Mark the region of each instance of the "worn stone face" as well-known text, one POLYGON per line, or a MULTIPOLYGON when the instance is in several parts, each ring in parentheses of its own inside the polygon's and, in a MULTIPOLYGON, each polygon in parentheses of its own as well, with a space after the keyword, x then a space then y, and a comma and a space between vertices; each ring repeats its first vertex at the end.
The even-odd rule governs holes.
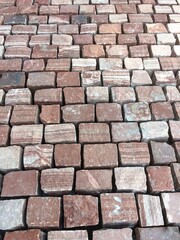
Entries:
POLYGON ((152 226, 159 226, 164 225, 164 223, 161 206, 159 196, 143 195, 138 195, 138 205, 139 209, 140 223, 141 227, 152 226))
POLYGON ((65 239, 72 240, 88 240, 88 234, 86 230, 74 230, 70 231, 68 230, 66 231, 52 231, 48 232, 48 240, 60 239, 65 240, 65 239))
POLYGON ((145 192, 147 191, 146 180, 146 176, 145 171, 143 167, 118 167, 120 168, 115 168, 115 181, 117 189, 117 191, 126 191, 141 192, 145 192))
POLYGON ((75 186, 76 192, 87 193, 97 192, 110 191, 112 190, 112 170, 80 170, 76 172, 76 188, 75 186))
POLYGON ((28 201, 27 208, 27 213, 26 220, 28 227, 41 228, 41 229, 46 228, 46 229, 51 228, 58 228, 60 224, 60 217, 61 205, 60 198, 58 197, 30 197, 28 201))
POLYGON ((3 71, 2 76, 0 79, 1 80, 0 83, 0 88, 5 89, 3 90, 8 90, 14 88, 21 88, 25 87, 25 74, 22 72, 4 72, 3 71))
POLYGON ((166 219, 166 223, 169 224, 180 226, 180 216, 179 212, 180 206, 180 193, 178 192, 174 193, 163 193, 161 194, 163 205, 165 209, 166 219))
POLYGON ((174 180, 175 189, 178 190, 180 190, 180 163, 173 163, 171 166, 173 178, 174 180))
POLYGON ((76 135, 75 128, 74 124, 70 123, 65 123, 67 124, 58 124, 46 125, 45 128, 45 142, 48 143, 71 143, 76 142, 76 135))
POLYGON ((154 164, 162 165, 166 164, 167 165, 172 162, 176 162, 177 161, 176 158, 174 148, 170 145, 165 142, 157 142, 151 141, 150 144, 152 152, 152 159, 154 164))
POLYGON ((125 70, 121 70, 117 71, 113 70, 115 71, 103 71, 102 75, 103 81, 103 85, 106 86, 130 86, 130 76, 129 71, 125 70))
POLYGON ((166 101, 165 96, 161 87, 159 86, 137 86, 136 88, 137 98, 138 96, 138 101, 155 102, 160 101, 158 102, 165 101, 166 101))
POLYGON ((111 123, 112 130, 111 128, 112 134, 112 141, 115 142, 127 142, 136 141, 140 141, 141 137, 138 125, 136 124, 138 123, 128 123, 122 122, 124 123, 111 123))
POLYGON ((101 200, 102 217, 103 225, 106 226, 120 226, 125 224, 128 225, 133 225, 137 223, 138 219, 137 211, 136 207, 135 198, 133 193, 104 193, 106 194, 101 194, 100 198, 101 200))
POLYGON ((109 240, 107 239, 116 240, 132 240, 132 230, 129 228, 125 228, 121 229, 109 229, 101 230, 97 230, 93 232, 93 240, 109 240))
POLYGON ((178 227, 158 227, 154 228, 136 228, 135 231, 137 240, 156 240, 154 239, 162 240, 166 239, 169 240, 173 239, 174 240, 179 240, 179 231, 178 227))
POLYGON ((172 107, 170 103, 166 102, 156 102, 158 103, 153 103, 151 104, 151 108, 153 120, 165 120, 174 119, 174 115, 172 107))
POLYGON ((97 225, 99 222, 98 209, 98 199, 97 197, 89 196, 78 195, 74 196, 66 195, 63 197, 64 207, 64 226, 65 228, 86 226, 90 226, 97 225))
POLYGON ((11 132, 11 144, 14 145, 19 145, 23 146, 33 144, 41 144, 42 140, 43 132, 43 125, 39 124, 37 125, 27 125, 13 126, 11 132))
POLYGON ((11 232, 7 232, 5 235, 4 240, 25 240, 23 239, 30 240, 42 240, 44 236, 44 233, 41 231, 37 229, 38 230, 34 229, 30 229, 32 230, 17 231, 11 232))
POLYGON ((147 172, 148 179, 149 181, 150 191, 154 193, 168 191, 174 191, 174 187, 173 180, 170 167, 168 166, 149 166, 146 168, 147 172))
POLYGON ((72 189, 73 185, 74 173, 74 169, 72 168, 61 168, 59 169, 47 169, 42 171, 41 174, 41 189, 47 194, 62 194, 69 193, 72 189))
POLYGON ((175 141, 179 141, 180 139, 180 134, 179 130, 178 130, 180 126, 180 122, 179 121, 175 121, 171 120, 172 121, 169 121, 170 130, 171 136, 174 142, 175 141))
POLYGON ((131 143, 122 143, 118 144, 118 146, 120 157, 121 164, 124 166, 131 165, 140 165, 140 166, 144 165, 148 165, 150 162, 150 156, 149 149, 147 143, 129 142, 131 143))
POLYGON ((146 121, 151 120, 151 115, 148 103, 144 102, 140 102, 136 103, 132 103, 124 104, 125 120, 128 121, 146 121))
POLYGON ((150 121, 152 122, 148 122, 140 123, 140 126, 142 134, 142 140, 146 142, 151 141, 149 140, 163 141, 167 141, 169 137, 168 131, 169 129, 168 124, 164 121, 158 121, 160 122, 154 121, 150 121))
POLYGON ((47 144, 41 144, 43 145, 26 146, 24 150, 23 163, 25 169, 42 169, 51 167, 53 154, 53 145, 47 144))
POLYGON ((24 171, 10 172, 8 173, 4 176, 3 185, 1 196, 4 197, 26 196, 38 195, 38 175, 39 175, 38 171, 32 170, 28 170, 30 171, 24 171))
POLYGON ((41 108, 41 112, 39 116, 42 123, 45 124, 51 124, 60 123, 60 114, 61 116, 60 109, 60 105, 42 105, 41 108))
POLYGON ((5 99, 5 105, 27 105, 31 104, 32 100, 32 96, 30 90, 27 88, 23 88, 21 89, 10 89, 7 93, 5 99))
POLYGON ((79 126, 79 142, 82 143, 86 143, 103 142, 110 142, 110 134, 109 127, 107 123, 81 123, 79 126))
POLYGON ((24 219, 25 210, 26 204, 26 200, 24 199, 18 199, 14 200, 1 200, 0 203, 0 213, 1 211, 0 218, 0 229, 3 230, 13 230, 18 229, 24 227, 25 224, 23 219, 24 219))
POLYGON ((1 147, 0 150, 0 170, 4 172, 7 172, 11 170, 20 170, 21 166, 22 156, 22 148, 19 146, 10 146, 6 147, 1 147))
POLYGON ((84 145, 83 155, 84 159, 84 167, 87 168, 111 168, 117 166, 118 166, 118 159, 117 148, 115 144, 114 144, 108 143, 110 144, 96 144, 84 145))

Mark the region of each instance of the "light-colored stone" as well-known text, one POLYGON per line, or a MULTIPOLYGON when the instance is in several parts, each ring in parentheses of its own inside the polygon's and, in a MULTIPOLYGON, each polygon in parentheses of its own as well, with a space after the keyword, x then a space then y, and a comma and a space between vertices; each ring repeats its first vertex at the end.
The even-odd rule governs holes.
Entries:
POLYGON ((22 148, 19 146, 9 146, 7 147, 1 147, 0 150, 0 171, 7 172, 13 170, 20 170, 21 166, 22 159, 22 148))
POLYGON ((30 90, 27 88, 23 88, 21 89, 11 89, 7 92, 5 100, 5 104, 8 105, 30 104, 31 104, 32 98, 30 90))
POLYGON ((26 204, 26 200, 24 199, 18 199, 14 200, 1 200, 0 203, 0 210, 1 214, 0 215, 0 229, 3 230, 12 230, 21 228, 25 226, 24 219, 25 210, 26 204))
POLYGON ((105 229, 97 230, 93 232, 93 240, 110 240, 108 239, 115 240, 130 240, 134 239, 132 237, 132 229, 128 228, 123 228, 121 229, 105 229))
POLYGON ((48 240, 53 240, 57 239, 66 240, 88 240, 88 234, 86 230, 74 230, 72 231, 69 230, 65 231, 52 231, 48 232, 48 240))
POLYGON ((74 124, 68 123, 66 124, 60 124, 46 125, 45 128, 45 142, 48 143, 67 143, 76 142, 76 132, 74 124))

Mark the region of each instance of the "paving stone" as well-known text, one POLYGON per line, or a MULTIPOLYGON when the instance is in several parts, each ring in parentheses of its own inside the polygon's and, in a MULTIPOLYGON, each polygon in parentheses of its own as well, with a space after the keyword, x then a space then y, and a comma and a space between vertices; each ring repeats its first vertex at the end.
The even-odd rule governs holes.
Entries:
POLYGON ((114 58, 122 58, 122 59, 126 57, 128 57, 128 50, 126 45, 107 45, 106 48, 106 53, 107 57, 114 58))
POLYGON ((105 53, 102 45, 84 45, 82 49, 82 54, 84 58, 92 58, 105 57, 105 53))
POLYGON ((59 46, 59 49, 58 58, 79 58, 80 56, 80 47, 77 45, 69 46, 69 45, 67 46, 59 46))
POLYGON ((9 138, 10 128, 8 125, 0 125, 0 146, 7 146, 9 138))
POLYGON ((145 192, 147 191, 146 180, 146 176, 145 171, 143 167, 118 167, 120 168, 115 168, 115 182, 117 189, 117 191, 124 191, 141 192, 145 192))
POLYGON ((55 194, 63 194, 68 193, 72 191, 74 176, 74 168, 62 168, 58 169, 48 169, 42 170, 41 175, 41 181, 40 179, 41 187, 42 191, 46 194, 52 195, 55 194))
POLYGON ((136 224, 138 220, 137 210, 135 200, 134 194, 132 193, 103 193, 105 194, 101 194, 100 198, 101 204, 102 214, 102 218, 103 226, 118 226, 125 225, 132 226, 136 224))
POLYGON ((132 46, 129 48, 130 52, 130 56, 133 58, 144 57, 149 57, 149 53, 147 45, 140 45, 136 46, 132 46))
POLYGON ((54 157, 55 161, 55 166, 58 167, 80 167, 81 165, 81 145, 79 144, 56 144, 55 147, 54 157))
POLYGON ((96 86, 94 87, 87 87, 86 90, 87 102, 90 103, 105 102, 109 102, 109 94, 108 87, 96 86))
POLYGON ((179 102, 175 102, 173 105, 174 115, 175 113, 175 117, 178 121, 180 118, 180 103, 179 102))
POLYGON ((62 102, 62 89, 60 88, 47 88, 49 89, 44 89, 36 90, 34 97, 34 102, 37 104, 61 104, 62 102))
POLYGON ((175 240, 179 240, 179 231, 177 227, 157 227, 155 228, 136 228, 135 231, 137 239, 138 240, 156 240, 154 239, 164 240, 166 238, 168 240, 174 239, 175 240))
POLYGON ((179 226, 180 224, 180 214, 179 216, 180 203, 179 198, 180 200, 180 193, 178 192, 174 193, 163 193, 161 194, 164 210, 165 208, 166 222, 168 224, 175 225, 179 226))
POLYGON ((31 104, 32 100, 32 95, 29 89, 27 88, 20 88, 16 89, 12 89, 8 90, 8 91, 5 98, 5 105, 27 105, 31 104))
POLYGON ((107 191, 111 191, 112 189, 112 170, 104 170, 100 169, 102 170, 80 170, 76 172, 76 184, 75 188, 76 192, 81 193, 97 193, 107 191))
POLYGON ((178 130, 179 128, 180 122, 171 120, 170 119, 169 124, 171 136, 173 141, 177 141, 180 140, 180 134, 178 130))
POLYGON ((124 123, 111 123, 111 127, 112 141, 115 142, 125 142, 140 141, 141 137, 141 136, 138 125, 137 123, 128 123, 122 122, 124 123))
POLYGON ((54 228, 58 228, 60 223, 61 206, 61 202, 59 197, 30 197, 28 201, 27 207, 27 211, 26 220, 28 227, 33 228, 37 228, 46 229, 50 228, 50 229, 54 228))
POLYGON ((101 72, 99 71, 82 71, 81 76, 81 82, 83 87, 93 86, 97 86, 101 85, 101 72))
POLYGON ((180 101, 180 93, 178 89, 174 86, 166 86, 164 90, 165 92, 166 97, 168 102, 180 101))
POLYGON ((141 58, 125 58, 124 62, 125 66, 126 69, 133 70, 139 70, 143 69, 143 63, 141 58))
POLYGON ((174 191, 174 186, 172 177, 171 170, 169 166, 148 166, 146 169, 149 182, 149 187, 151 192, 154 193, 168 191, 174 191))
POLYGON ((24 239, 29 240, 33 239, 35 240, 39 240, 43 239, 43 238, 45 235, 41 230, 37 229, 31 229, 31 230, 15 231, 11 232, 7 232, 5 235, 4 240, 22 240, 24 239))
POLYGON ((111 229, 97 230, 93 232, 93 240, 108 240, 109 238, 113 240, 118 240, 116 239, 123 240, 132 240, 132 230, 129 228, 125 228, 121 229, 111 229))
POLYGON ((105 142, 110 142, 110 132, 109 127, 107 123, 80 123, 79 128, 79 142, 82 143, 93 143, 100 142, 98 143, 105 142))
POLYGON ((13 126, 11 132, 11 145, 19 145, 23 146, 33 144, 39 144, 42 142, 43 132, 43 125, 39 124, 37 125, 27 125, 13 126))
POLYGON ((15 105, 13 109, 12 115, 11 117, 11 121, 10 121, 12 125, 32 124, 37 124, 38 122, 38 115, 39 109, 38 111, 38 106, 34 105, 15 105))
POLYGON ((131 142, 129 143, 119 143, 118 146, 120 157, 120 161, 123 166, 132 166, 136 165, 143 166, 148 165, 150 162, 150 155, 148 145, 147 143, 139 142, 141 143, 135 142, 131 142))
POLYGON ((158 121, 160 122, 154 121, 150 121, 152 122, 148 122, 140 123, 140 127, 142 134, 142 140, 146 142, 147 140, 147 142, 151 140, 162 141, 167 141, 169 137, 168 131, 169 129, 168 124, 164 121, 158 121))
POLYGON ((117 166, 118 166, 118 156, 117 147, 115 144, 109 143, 107 144, 94 144, 84 145, 83 153, 84 163, 84 168, 111 168, 117 166))
POLYGON ((161 102, 162 101, 166 101, 165 96, 161 87, 159 86, 138 86, 137 85, 136 90, 138 101, 144 101, 149 103, 150 102, 157 102, 157 101, 161 102))
POLYGON ((95 114, 94 105, 90 104, 85 104, 79 105, 80 104, 76 105, 70 105, 61 107, 62 113, 62 117, 65 123, 66 122, 72 122, 76 123, 81 122, 94 122, 95 114))
POLYGON ((175 148, 176 156, 178 160, 179 163, 180 157, 180 143, 179 142, 175 142, 173 145, 175 148))
POLYGON ((60 123, 60 106, 58 105, 42 105, 41 108, 41 112, 39 116, 40 120, 43 124, 53 124, 53 123, 55 124, 60 123))
POLYGON ((143 59, 143 62, 145 70, 146 70, 150 73, 154 72, 154 70, 160 70, 160 66, 159 61, 157 58, 145 58, 147 59, 143 59))
POLYGON ((57 238, 64 240, 64 239, 71 240, 79 240, 83 239, 84 240, 88 240, 88 234, 86 230, 69 230, 65 231, 52 231, 48 232, 48 240, 50 240, 59 239, 57 238))
POLYGON ((167 120, 174 119, 174 115, 172 107, 170 103, 168 102, 155 102, 150 105, 152 113, 153 120, 167 120))
POLYGON ((63 90, 65 102, 65 104, 83 104, 85 101, 85 97, 84 88, 82 87, 65 87, 63 90))
POLYGON ((67 228, 77 227, 86 226, 90 226, 97 225, 99 222, 98 209, 98 197, 79 195, 74 196, 66 195, 64 197, 63 195, 64 211, 64 227, 67 228))
POLYGON ((111 91, 112 102, 123 104, 123 103, 127 103, 134 102, 136 101, 136 97, 135 93, 134 88, 130 87, 113 87, 112 86, 111 91))
POLYGON ((91 59, 93 58, 88 59, 89 58, 85 59, 72 59, 72 70, 75 71, 90 70, 96 70, 96 59, 91 59))
POLYGON ((165 142, 157 142, 151 141, 150 143, 152 154, 152 158, 153 164, 162 165, 167 165, 173 162, 176 162, 176 158, 174 148, 170 145, 165 142))
POLYGON ((129 71, 125 70, 114 71, 114 70, 112 71, 103 71, 102 75, 103 85, 106 86, 129 86, 130 84, 130 76, 129 71))
POLYGON ((33 47, 32 58, 38 59, 37 58, 39 59, 40 58, 57 58, 57 47, 54 45, 36 45, 33 47))
POLYGON ((180 58, 176 57, 160 57, 159 59, 161 66, 162 70, 179 70, 180 66, 180 58))
POLYGON ((99 33, 102 34, 108 34, 115 33, 119 33, 123 32, 121 30, 121 24, 117 23, 118 24, 114 23, 115 24, 111 23, 112 24, 107 23, 103 23, 99 25, 99 33))
POLYGON ((140 225, 141 227, 154 226, 159 226, 164 225, 164 223, 161 206, 159 196, 145 195, 139 194, 137 197, 138 202, 138 206, 140 219, 140 225))
POLYGON ((163 87, 168 85, 172 85, 175 86, 176 84, 176 79, 174 75, 173 71, 155 71, 154 74, 154 78, 157 86, 158 85, 159 85, 163 87))
POLYGON ((25 169, 42 169, 51 167, 52 163, 53 153, 53 145, 47 144, 43 144, 41 145, 36 145, 32 146, 32 145, 24 147, 23 165, 25 169))
POLYGON ((66 58, 67 59, 63 58, 65 59, 48 59, 47 61, 46 70, 49 71, 69 71, 70 69, 70 59, 66 58))
POLYGON ((114 71, 115 70, 121 70, 122 68, 122 59, 118 58, 99 58, 99 66, 100 70, 108 70, 110 69, 114 71))
POLYGON ((123 121, 122 113, 121 109, 121 105, 117 103, 97 103, 96 106, 96 117, 98 122, 104 122, 119 121, 123 121))
POLYGON ((30 40, 29 42, 29 46, 32 47, 33 47, 37 45, 42 45, 40 46, 45 45, 49 45, 50 43, 50 36, 48 35, 43 35, 37 34, 39 35, 32 35, 30 40))
POLYGON ((133 70, 132 75, 131 82, 131 86, 134 86, 132 87, 136 86, 141 85, 139 86, 146 85, 152 85, 152 81, 147 71, 143 70, 133 70))
POLYGON ((27 85, 28 88, 37 89, 54 87, 55 85, 55 73, 53 72, 33 72, 28 74, 27 85))
POLYGON ((25 60, 23 64, 23 71, 28 72, 36 72, 43 71, 45 68, 45 64, 43 59, 35 59, 31 60, 25 60))
POLYGON ((18 199, 12 200, 12 199, 10 200, 0 200, 0 213, 1 211, 0 220, 0 229, 3 230, 13 230, 22 228, 25 226, 24 219, 25 210, 26 204, 26 200, 24 199, 18 199))
POLYGON ((0 124, 8 124, 9 122, 9 121, 11 114, 12 107, 10 106, 0 106, 0 124))
POLYGON ((29 196, 38 195, 38 171, 34 170, 30 170, 28 171, 22 171, 10 172, 5 175, 4 174, 3 185, 2 190, 1 197, 12 197, 29 196))
MULTIPOLYGON (((0 88, 1 88, 7 91, 8 90, 14 88, 21 88, 25 87, 25 74, 22 72, 3 72, 1 77, 0 78, 0 88)), ((3 69, 6 71, 8 71, 8 69, 3 69)), ((14 63, 11 63, 11 67, 13 64, 14 63)), ((8 65, 8 62, 7 63, 8 65)), ((10 62, 9 63, 10 65, 10 62)))
POLYGON ((7 172, 13 170, 20 170, 21 168, 22 149, 20 146, 19 146, 9 146, 5 147, 0 147, 0 170, 3 172, 7 172))
POLYGON ((5 95, 5 91, 1 89, 0 90, 0 104, 1 106, 4 102, 5 95))
POLYGON ((173 176, 175 188, 177 191, 180 190, 180 164, 178 163, 172 163, 171 168, 172 172, 172 176, 173 176))
POLYGON ((57 87, 71 87, 80 86, 80 77, 78 72, 58 72, 57 75, 57 80, 56 78, 57 83, 57 87))
POLYGON ((48 143, 71 143, 76 142, 76 135, 75 128, 74 124, 70 123, 66 123, 62 124, 56 124, 46 125, 45 128, 45 142, 48 143))
POLYGON ((139 102, 137 103, 130 103, 124 104, 124 108, 125 118, 126 121, 146 121, 151 120, 151 115, 148 103, 144 102, 139 102))

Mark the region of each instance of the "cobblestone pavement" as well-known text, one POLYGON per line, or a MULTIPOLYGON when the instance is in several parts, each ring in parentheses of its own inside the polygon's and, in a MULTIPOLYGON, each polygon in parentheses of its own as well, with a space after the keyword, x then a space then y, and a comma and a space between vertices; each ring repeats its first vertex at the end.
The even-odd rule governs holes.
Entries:
POLYGON ((0 0, 0 207, 0 240, 180 240, 179 228, 180 224, 180 0, 0 0))

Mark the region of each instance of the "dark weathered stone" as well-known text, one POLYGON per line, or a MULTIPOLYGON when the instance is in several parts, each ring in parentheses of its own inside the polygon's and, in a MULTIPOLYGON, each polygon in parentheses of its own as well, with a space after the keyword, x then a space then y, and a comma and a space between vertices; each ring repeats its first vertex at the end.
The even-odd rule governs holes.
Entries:
POLYGON ((22 24, 27 24, 27 16, 25 15, 12 15, 10 16, 5 16, 4 21, 4 25, 14 25, 19 24, 17 25, 22 24))
POLYGON ((0 88, 6 90, 8 90, 14 88, 21 88, 25 87, 25 73, 23 72, 9 72, 5 73, 5 72, 1 74, 0 75, 0 88))

